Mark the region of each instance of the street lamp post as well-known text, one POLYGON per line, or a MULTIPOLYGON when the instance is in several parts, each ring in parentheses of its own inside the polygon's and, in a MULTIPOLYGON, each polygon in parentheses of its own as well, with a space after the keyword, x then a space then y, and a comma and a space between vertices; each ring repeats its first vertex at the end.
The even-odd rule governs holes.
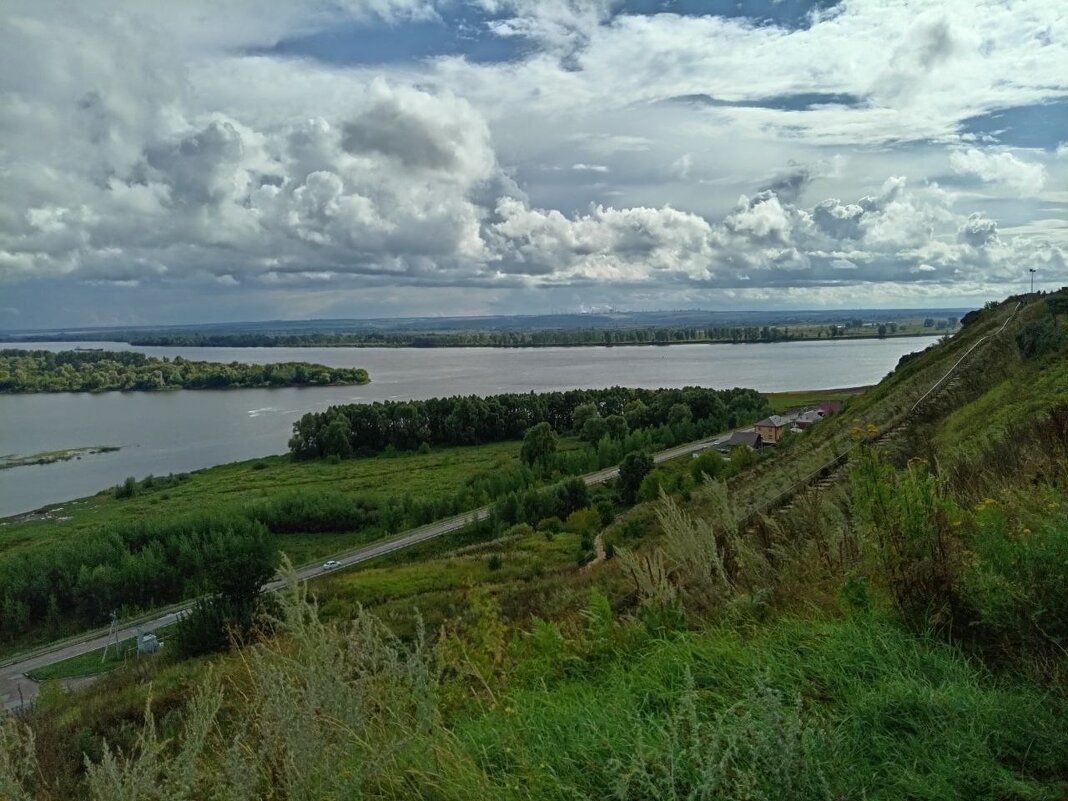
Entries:
POLYGON ((1031 279, 1031 295, 1034 291, 1034 277, 1037 270, 1034 268, 1029 268, 1029 271, 1031 279))

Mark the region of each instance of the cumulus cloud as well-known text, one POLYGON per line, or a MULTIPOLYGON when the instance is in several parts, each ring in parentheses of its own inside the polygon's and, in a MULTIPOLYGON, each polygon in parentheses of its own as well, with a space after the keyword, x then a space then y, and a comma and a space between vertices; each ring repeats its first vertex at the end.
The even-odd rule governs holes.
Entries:
POLYGON ((1027 259, 1054 274, 1064 266, 1063 246, 1029 204, 1058 203, 1066 188, 1056 141, 1042 152, 961 143, 962 121, 1003 108, 1049 100, 1068 91, 1062 69, 1068 28, 1048 7, 1034 10, 1052 32, 1035 55, 1034 24, 996 3, 955 1, 917 18, 907 2, 851 2, 797 30, 711 15, 631 14, 618 2, 479 0, 486 17, 472 36, 523 43, 514 58, 496 63, 446 54, 398 64, 335 64, 273 53, 275 44, 357 24, 398 31, 411 20, 432 24, 454 7, 426 0, 356 0, 307 6, 228 0, 210 14, 120 0, 106 14, 89 2, 63 10, 12 0, 0 37, 0 281, 44 279, 161 287, 184 283, 227 292, 250 286, 451 286, 480 288, 643 287, 645 293, 706 290, 791 291, 887 284, 998 286, 1027 259), (933 185, 948 163, 960 184, 982 185, 983 212, 933 185), (688 93, 725 99, 699 107, 667 101, 688 93))
POLYGON ((967 220, 958 228, 958 239, 973 247, 978 248, 999 242, 996 222, 979 212, 974 212, 968 216, 967 220))
POLYGON ((984 182, 1004 187, 1022 196, 1038 195, 1046 184, 1046 171, 1042 164, 1024 161, 1007 151, 985 151, 974 147, 966 150, 956 150, 950 154, 950 165, 956 174, 974 177, 984 182))

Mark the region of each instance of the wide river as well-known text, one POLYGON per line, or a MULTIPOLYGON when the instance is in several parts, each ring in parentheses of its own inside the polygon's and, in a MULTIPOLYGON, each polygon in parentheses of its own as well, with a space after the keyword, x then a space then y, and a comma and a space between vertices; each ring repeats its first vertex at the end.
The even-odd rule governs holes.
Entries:
POLYGON ((921 338, 761 344, 509 349, 250 348, 134 347, 119 343, 20 343, 1 347, 60 350, 82 347, 140 351, 151 355, 223 362, 308 361, 336 367, 365 367, 373 380, 365 386, 139 393, 0 395, 0 454, 30 455, 46 451, 98 445, 121 445, 121 450, 70 461, 0 470, 0 517, 25 512, 47 504, 91 494, 133 476, 179 472, 284 452, 293 422, 305 412, 322 410, 331 405, 455 395, 557 390, 618 385, 650 388, 695 385, 714 388, 752 387, 766 392, 865 385, 876 382, 892 369, 902 355, 929 346, 935 338, 921 338))

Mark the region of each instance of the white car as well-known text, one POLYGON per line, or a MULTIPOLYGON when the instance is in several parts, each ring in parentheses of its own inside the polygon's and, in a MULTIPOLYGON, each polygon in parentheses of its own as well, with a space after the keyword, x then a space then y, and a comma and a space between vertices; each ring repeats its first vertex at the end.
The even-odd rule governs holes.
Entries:
POLYGON ((324 572, 336 569, 340 567, 341 563, 337 560, 329 560, 322 565, 321 570, 324 572))

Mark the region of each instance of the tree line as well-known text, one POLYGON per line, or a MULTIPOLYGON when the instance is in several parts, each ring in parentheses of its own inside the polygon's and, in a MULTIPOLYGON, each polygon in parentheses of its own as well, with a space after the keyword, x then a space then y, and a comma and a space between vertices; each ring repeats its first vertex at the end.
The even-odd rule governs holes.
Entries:
MULTIPOLYGON (((130 335, 124 340, 138 346, 198 347, 391 347, 403 348, 472 347, 501 347, 505 348, 538 347, 654 345, 692 343, 759 343, 807 340, 847 335, 847 325, 807 325, 803 324, 795 327, 768 325, 736 326, 672 326, 648 327, 439 331, 402 331, 324 332, 289 334, 249 333, 169 333, 130 335)), ((875 329, 864 329, 864 321, 851 321, 849 336, 875 336, 875 329)), ((892 324, 892 333, 896 332, 897 324, 892 324)))
POLYGON ((240 574, 273 572, 278 557, 264 524, 238 515, 195 515, 182 518, 103 526, 96 536, 27 550, 0 561, 0 636, 10 640, 42 626, 53 633, 105 624, 112 612, 148 609, 207 592, 240 580, 240 574), (228 575, 230 565, 238 577, 228 575))
POLYGON ((179 389, 267 388, 289 386, 315 386, 368 383, 368 372, 362 368, 333 368, 321 365, 296 362, 266 364, 220 363, 187 360, 179 356, 172 358, 157 358, 134 352, 84 351, 0 350, 0 393, 140 391, 157 391, 179 389))
POLYGON ((712 433, 755 420, 767 411, 767 400, 753 389, 714 390, 695 387, 651 390, 615 387, 606 389, 521 394, 515 393, 484 397, 460 396, 414 401, 392 401, 334 406, 323 412, 308 413, 295 422, 288 448, 296 458, 348 457, 378 453, 386 449, 413 450, 423 445, 469 445, 521 439, 531 427, 544 422, 556 431, 575 431, 593 445, 612 432, 618 438, 632 431, 666 423, 687 434, 712 433))

